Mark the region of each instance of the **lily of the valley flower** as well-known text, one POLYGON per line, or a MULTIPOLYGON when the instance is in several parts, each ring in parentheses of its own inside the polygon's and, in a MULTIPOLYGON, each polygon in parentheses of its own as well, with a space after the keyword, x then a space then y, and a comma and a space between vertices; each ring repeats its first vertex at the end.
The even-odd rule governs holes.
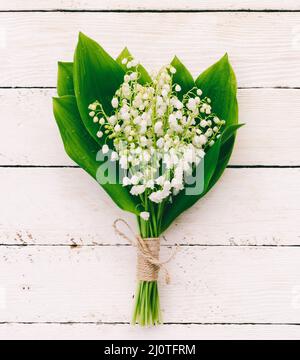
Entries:
MULTIPOLYGON (((124 81, 116 92, 111 102, 114 113, 109 116, 104 112, 101 104, 97 101, 89 106, 89 115, 100 127, 97 135, 100 139, 105 136, 112 140, 114 148, 111 155, 111 161, 119 161, 120 167, 124 170, 129 170, 129 175, 123 178, 123 186, 129 186, 131 194, 151 201, 158 204, 175 196, 180 191, 184 189, 185 183, 184 175, 191 173, 194 166, 198 165, 205 155, 206 149, 212 146, 220 134, 225 121, 220 119, 212 110, 211 99, 202 96, 202 90, 198 88, 193 88, 179 99, 177 94, 183 91, 179 84, 173 84, 173 76, 176 72, 175 68, 170 65, 164 67, 152 78, 152 82, 143 86, 137 81, 140 77, 136 61, 124 58, 121 63, 126 66, 128 70, 124 77, 124 81)), ((106 155, 110 150, 108 145, 103 145, 102 152, 106 155)), ((146 220, 148 212, 142 212, 141 217, 146 220)))

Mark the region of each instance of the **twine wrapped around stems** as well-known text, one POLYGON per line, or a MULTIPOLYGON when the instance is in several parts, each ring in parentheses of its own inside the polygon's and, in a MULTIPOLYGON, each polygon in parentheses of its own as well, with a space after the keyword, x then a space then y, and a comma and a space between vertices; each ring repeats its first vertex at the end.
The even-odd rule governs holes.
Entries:
POLYGON ((165 272, 165 280, 168 285, 170 282, 170 275, 165 265, 169 263, 175 256, 179 248, 178 245, 169 258, 165 262, 160 262, 159 258, 160 246, 160 238, 143 238, 140 236, 135 234, 131 227, 124 219, 118 219, 114 222, 113 226, 117 234, 123 238, 127 241, 132 245, 136 247, 138 251, 137 270, 137 276, 138 280, 151 282, 152 281, 157 281, 160 268, 165 272), (123 232, 118 228, 118 224, 123 223, 129 230, 133 236, 132 238, 129 237, 123 232))

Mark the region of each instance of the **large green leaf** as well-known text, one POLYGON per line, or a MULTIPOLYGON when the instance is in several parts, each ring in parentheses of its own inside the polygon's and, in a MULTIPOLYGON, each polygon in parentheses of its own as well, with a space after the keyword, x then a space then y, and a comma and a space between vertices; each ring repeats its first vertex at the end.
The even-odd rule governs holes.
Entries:
POLYGON ((162 232, 168 228, 176 217, 189 208, 195 204, 200 198, 204 196, 210 186, 210 182, 214 175, 216 168, 218 164, 219 155, 221 144, 221 138, 219 138, 206 154, 202 162, 198 165, 197 172, 197 181, 203 183, 202 191, 197 193, 196 195, 187 194, 186 192, 188 188, 187 186, 174 198, 172 203, 168 205, 166 211, 164 212, 164 216, 162 224, 162 232))
MULTIPOLYGON (((139 83, 143 85, 149 84, 153 81, 152 80, 146 69, 145 69, 140 63, 137 68, 138 71, 140 75, 141 75, 139 79, 139 83)), ((132 54, 130 53, 127 47, 125 47, 116 60, 118 64, 122 67, 125 72, 127 72, 128 71, 127 66, 126 64, 122 64, 122 60, 125 59, 132 60, 133 58, 132 54)))
POLYGON ((77 48, 74 59, 74 87, 79 111, 83 122, 88 131, 97 142, 101 144, 104 141, 97 138, 97 133, 99 129, 99 124, 94 124, 89 115, 88 106, 92 103, 97 100, 101 103, 107 115, 111 115, 112 111, 111 101, 116 91, 124 80, 124 71, 120 65, 97 43, 80 32, 77 48))
POLYGON ((203 193, 206 193, 213 175, 214 177, 215 170, 217 166, 220 153, 221 143, 221 138, 219 138, 213 146, 209 150, 204 158, 204 189, 203 193))
MULTIPOLYGON (((54 114, 59 128, 66 151, 70 158, 91 175, 95 179, 99 178, 99 175, 106 176, 108 174, 99 174, 101 162, 97 161, 97 154, 99 150, 99 145, 90 135, 85 128, 81 120, 76 101, 75 96, 64 96, 62 97, 53 99, 54 114)), ((136 207, 137 203, 136 198, 130 195, 127 188, 125 188, 120 184, 115 184, 105 183, 107 184, 100 184, 112 199, 121 209, 137 214, 139 213, 136 207)))
POLYGON ((235 74, 229 62, 228 56, 226 53, 217 63, 213 65, 200 75, 196 81, 197 86, 202 89, 204 96, 207 96, 211 98, 214 112, 222 119, 226 120, 225 130, 222 136, 222 143, 220 151, 218 163, 207 190, 208 191, 213 187, 222 175, 226 168, 231 156, 234 147, 236 130, 243 125, 238 125, 238 106, 236 94, 237 92, 237 86, 235 74))
POLYGON ((226 120, 226 126, 221 138, 208 151, 204 159, 204 181, 205 185, 202 193, 196 196, 186 195, 184 190, 176 197, 171 205, 168 205, 162 224, 162 231, 166 230, 178 215, 189 208, 209 191, 222 175, 228 163, 233 149, 236 131, 238 128, 238 107, 236 95, 237 87, 235 75, 226 55, 205 71, 197 78, 196 83, 197 87, 203 91, 203 96, 208 96, 212 101, 213 111, 222 119, 226 120))
POLYGON ((231 141, 234 140, 235 132, 244 124, 229 125, 223 132, 221 136, 216 142, 216 143, 208 152, 205 157, 205 167, 204 182, 205 184, 203 194, 201 194, 201 198, 208 192, 217 181, 225 169, 227 165, 228 161, 226 162, 227 157, 230 158, 232 151, 233 145, 231 141), (224 170, 220 171, 221 167, 224 170))
POLYGON ((176 56, 175 56, 171 64, 176 70, 176 72, 173 76, 173 82, 174 84, 178 84, 181 86, 181 90, 178 94, 178 98, 182 99, 184 95, 194 87, 195 87, 195 83, 193 78, 189 71, 188 70, 176 56))
POLYGON ((213 175, 210 181, 206 190, 207 193, 216 183, 222 175, 226 168, 231 156, 233 150, 235 139, 235 135, 237 130, 245 124, 238 124, 236 125, 232 125, 226 128, 222 135, 221 140, 221 146, 218 161, 213 175))
POLYGON ((73 74, 73 63, 67 62, 59 62, 58 65, 58 73, 57 88, 57 92, 59 96, 71 95, 75 95, 74 89, 73 74))
POLYGON ((196 79, 196 84, 203 92, 203 96, 208 96, 212 101, 213 111, 222 119, 226 120, 226 126, 238 123, 238 108, 236 95, 237 89, 236 77, 228 59, 228 55, 226 53, 220 60, 205 71, 196 79))
MULTIPOLYGON (((75 95, 74 86, 73 69, 74 63, 70 62, 58 62, 58 72, 57 91, 59 96, 71 95, 75 95)), ((127 69, 126 65, 122 64, 123 58, 132 59, 133 57, 129 51, 126 46, 117 58, 116 61, 123 69, 126 73, 127 69)), ((146 69, 139 63, 138 70, 141 75, 139 82, 142 84, 152 83, 152 80, 146 69)))
POLYGON ((222 144, 225 144, 229 139, 233 137, 238 129, 245 125, 246 124, 234 124, 236 125, 232 125, 226 126, 226 127, 222 134, 222 144))

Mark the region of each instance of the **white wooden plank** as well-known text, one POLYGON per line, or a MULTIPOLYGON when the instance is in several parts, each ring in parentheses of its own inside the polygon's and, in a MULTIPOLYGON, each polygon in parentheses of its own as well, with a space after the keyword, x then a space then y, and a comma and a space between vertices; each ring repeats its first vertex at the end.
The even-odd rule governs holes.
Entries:
POLYGON ((187 1, 177 0, 164 0, 163 2, 158 0, 145 1, 135 0, 100 0, 51 0, 50 2, 46 0, 12 0, 9 2, 2 0, 0 0, 0 10, 31 10, 36 9, 41 10, 66 9, 103 10, 145 10, 149 9, 172 10, 184 9, 185 10, 206 10, 210 9, 215 10, 223 9, 227 10, 240 9, 254 9, 258 10, 273 9, 289 9, 294 10, 300 8, 299 0, 287 0, 283 1, 275 0, 241 0, 216 0, 212 1, 204 0, 191 0, 187 1))
MULTIPOLYGON (((79 245, 109 244, 125 244, 123 240, 116 236, 112 229, 113 220, 121 216, 128 221, 135 230, 136 224, 133 216, 119 210, 111 200, 99 187, 96 182, 80 169, 9 169, 1 168, 0 173, 0 195, 1 201, 0 244, 62 244, 71 245, 75 243, 79 245)), ((220 181, 213 190, 179 218, 175 222, 166 234, 166 244, 238 245, 299 245, 299 227, 296 225, 300 215, 300 190, 299 185, 300 169, 228 169, 220 181)))
MULTIPOLYGON (((300 91, 293 89, 286 90, 274 89, 243 89, 239 91, 240 121, 247 125, 239 131, 235 149, 230 165, 300 165, 300 146, 299 142, 300 134, 300 91), (282 121, 286 116, 286 108, 289 108, 289 119, 287 123, 282 121)), ((1 90, 0 91, 0 118, 5 120, 0 135, 0 165, 75 165, 66 155, 54 119, 52 109, 52 98, 55 94, 56 90, 1 90)))
MULTIPOLYGON (((165 322, 178 323, 258 323, 295 324, 300 322, 299 288, 300 268, 300 248, 268 248, 190 247, 183 248, 177 255, 175 260, 168 265, 173 279, 171 286, 160 284, 162 309, 165 322)), ((59 247, 0 247, 1 264, 0 283, 6 294, 6 305, 0 309, 0 322, 129 322, 133 305, 133 295, 135 288, 135 250, 131 247, 97 247, 74 249, 59 247)), ((162 256, 166 256, 168 249, 163 248, 162 256)))
POLYGON ((77 34, 80 30, 99 41, 113 56, 117 55, 126 44, 135 56, 148 68, 157 68, 171 60, 174 54, 178 55, 195 76, 222 56, 225 52, 229 53, 238 78, 239 85, 243 87, 260 86, 268 87, 281 86, 299 87, 300 70, 299 53, 299 29, 300 13, 224 13, 148 13, 144 14, 126 13, 4 13, 0 14, 1 31, 3 40, 1 43, 0 86, 56 86, 56 61, 61 60, 72 60, 77 40, 77 34))
POLYGON ((230 340, 234 339, 239 340, 300 340, 300 327, 296 325, 271 325, 267 326, 263 325, 179 325, 165 325, 158 327, 144 329, 139 327, 134 327, 130 325, 107 324, 28 324, 5 324, 0 326, 0 339, 3 340, 162 340, 230 340))

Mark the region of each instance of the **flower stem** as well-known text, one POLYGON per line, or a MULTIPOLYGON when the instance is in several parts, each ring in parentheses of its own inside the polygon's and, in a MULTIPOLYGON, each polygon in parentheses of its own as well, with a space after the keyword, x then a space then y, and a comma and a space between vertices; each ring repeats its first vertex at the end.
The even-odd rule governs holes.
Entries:
POLYGON ((138 324, 142 326, 153 326, 161 324, 162 320, 160 306, 160 302, 158 290, 158 286, 157 281, 147 282, 149 281, 139 281, 137 289, 135 307, 132 322, 133 325, 138 324))
MULTIPOLYGON (((142 326, 151 326, 158 325, 162 323, 162 319, 160 307, 160 301, 157 281, 139 281, 137 287, 135 299, 135 304, 132 322, 133 325, 138 324, 142 326)), ((159 232, 161 212, 155 213, 156 209, 151 203, 150 207, 146 200, 145 202, 147 209, 151 215, 149 221, 145 221, 139 218, 138 221, 140 231, 140 235, 144 238, 153 237, 159 237, 160 233, 159 232)))

